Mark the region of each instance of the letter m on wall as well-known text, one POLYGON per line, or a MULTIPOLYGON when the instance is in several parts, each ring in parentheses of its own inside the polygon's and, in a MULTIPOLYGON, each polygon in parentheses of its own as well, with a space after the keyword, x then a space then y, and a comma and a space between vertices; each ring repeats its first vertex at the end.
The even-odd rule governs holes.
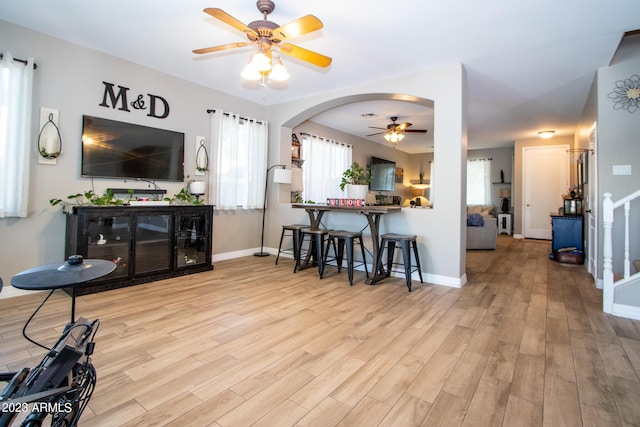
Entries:
POLYGON ((121 86, 118 86, 118 90, 117 95, 114 91, 114 84, 107 82, 103 82, 105 87, 102 101, 99 105, 104 107, 108 107, 117 108, 117 107, 118 103, 122 104, 118 108, 120 110, 129 112, 127 98, 127 92, 129 88, 121 86))

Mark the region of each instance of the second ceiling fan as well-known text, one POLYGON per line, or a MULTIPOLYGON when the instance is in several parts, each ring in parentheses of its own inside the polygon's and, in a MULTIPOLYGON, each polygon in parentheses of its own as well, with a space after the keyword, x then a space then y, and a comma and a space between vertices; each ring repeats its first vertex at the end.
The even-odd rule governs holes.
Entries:
POLYGON ((391 119, 392 123, 387 125, 386 128, 368 126, 373 129, 379 129, 383 131, 370 134, 366 136, 368 137, 382 134, 387 141, 392 144, 397 144, 402 141, 404 137, 404 133, 425 133, 428 131, 424 129, 407 129, 413 124, 406 122, 400 123, 396 123, 398 116, 393 116, 389 118, 391 119))

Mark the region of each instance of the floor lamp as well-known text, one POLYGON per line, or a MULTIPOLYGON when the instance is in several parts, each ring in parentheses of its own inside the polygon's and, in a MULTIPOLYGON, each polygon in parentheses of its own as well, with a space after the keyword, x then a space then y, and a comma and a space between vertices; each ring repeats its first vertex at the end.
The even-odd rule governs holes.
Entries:
POLYGON ((266 210, 267 190, 269 179, 268 181, 269 172, 273 169, 278 167, 282 168, 275 170, 273 179, 274 183, 285 184, 292 184, 292 171, 285 169, 285 165, 274 165, 269 167, 266 172, 264 197, 262 222, 261 245, 260 252, 254 253, 254 256, 263 257, 271 255, 263 250, 264 244, 264 238, 265 222, 266 210))

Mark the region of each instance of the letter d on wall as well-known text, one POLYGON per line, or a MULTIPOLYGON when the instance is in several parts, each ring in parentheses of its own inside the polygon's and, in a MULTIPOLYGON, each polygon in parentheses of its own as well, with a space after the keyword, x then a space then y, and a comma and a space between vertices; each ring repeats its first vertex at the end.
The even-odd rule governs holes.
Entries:
POLYGON ((170 109, 167 101, 163 98, 159 96, 149 94, 150 103, 149 112, 146 116, 154 117, 162 119, 166 118, 169 114, 170 109), (162 103, 164 111, 162 114, 156 114, 156 100, 158 100, 162 103))

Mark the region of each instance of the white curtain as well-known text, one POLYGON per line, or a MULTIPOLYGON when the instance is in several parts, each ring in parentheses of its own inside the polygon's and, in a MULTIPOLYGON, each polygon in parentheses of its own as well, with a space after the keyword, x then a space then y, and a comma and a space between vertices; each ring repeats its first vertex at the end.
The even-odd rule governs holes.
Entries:
POLYGON ((302 141, 301 145, 303 164, 303 191, 302 196, 305 201, 309 200, 319 203, 326 203, 326 198, 344 197, 339 187, 343 172, 352 164, 352 149, 351 145, 312 135, 302 134, 302 141))
POLYGON ((29 149, 31 137, 32 88, 33 84, 34 62, 32 58, 28 59, 25 64, 14 60, 12 54, 4 51, 0 66, 0 218, 11 217, 27 217, 29 182, 29 149))
POLYGON ((467 161, 467 205, 488 205, 492 204, 491 195, 491 181, 490 177, 491 167, 491 159, 473 159, 467 161))
POLYGON ((227 210, 246 209, 261 209, 263 205, 267 155, 268 135, 268 126, 266 122, 243 118, 234 113, 226 113, 217 108, 211 115, 211 146, 209 152, 213 153, 215 169, 215 173, 210 173, 209 192, 209 200, 213 200, 217 209, 227 210))

